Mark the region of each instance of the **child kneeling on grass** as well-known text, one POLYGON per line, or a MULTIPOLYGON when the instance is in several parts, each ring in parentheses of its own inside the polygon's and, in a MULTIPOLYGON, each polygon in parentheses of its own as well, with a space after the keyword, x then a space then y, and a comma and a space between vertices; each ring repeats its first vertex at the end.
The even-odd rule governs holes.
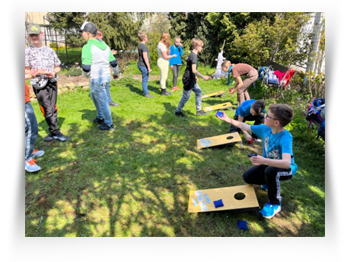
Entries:
POLYGON ((251 161, 255 166, 246 171, 243 175, 243 178, 246 183, 260 185, 263 189, 268 191, 269 200, 260 211, 263 217, 268 218, 272 218, 276 213, 280 212, 281 208, 280 181, 291 179, 295 174, 297 170, 297 166, 295 163, 292 148, 292 136, 289 131, 283 128, 293 119, 293 108, 285 104, 274 104, 269 106, 265 121, 263 125, 250 125, 231 119, 224 113, 222 117, 216 116, 220 119, 234 125, 239 128, 248 132, 250 131, 263 138, 263 156, 258 155, 250 157, 251 161))

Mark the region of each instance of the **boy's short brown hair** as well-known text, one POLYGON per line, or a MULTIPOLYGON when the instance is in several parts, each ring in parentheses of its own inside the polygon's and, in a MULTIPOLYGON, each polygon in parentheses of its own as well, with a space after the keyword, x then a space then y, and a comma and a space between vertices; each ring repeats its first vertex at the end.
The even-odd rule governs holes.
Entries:
POLYGON ((273 104, 269 106, 268 110, 272 112, 277 120, 279 121, 281 126, 284 127, 289 123, 290 123, 293 118, 294 114, 293 109, 289 106, 286 104, 273 104))
POLYGON ((222 68, 225 66, 231 65, 231 62, 229 60, 225 60, 221 65, 221 69, 222 68))
POLYGON ((139 32, 138 37, 141 42, 147 37, 147 34, 143 32, 139 32))
POLYGON ((204 45, 203 41, 197 38, 194 38, 190 41, 192 41, 192 48, 195 49, 197 45, 198 46, 203 46, 204 45))

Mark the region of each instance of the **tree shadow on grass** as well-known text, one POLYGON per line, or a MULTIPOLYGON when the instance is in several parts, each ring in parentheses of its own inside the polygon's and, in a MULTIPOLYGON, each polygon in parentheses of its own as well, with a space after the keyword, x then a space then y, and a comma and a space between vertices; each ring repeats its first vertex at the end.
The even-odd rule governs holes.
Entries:
MULTIPOLYGON (((46 130, 47 134, 49 134, 49 127, 45 119, 43 120, 39 122, 38 121, 38 126, 39 130, 46 130)), ((57 125, 60 130, 65 120, 65 118, 63 117, 58 116, 57 119, 57 125)))
MULTIPOLYGON (((67 135, 73 138, 71 142, 53 147, 51 143, 46 145, 48 156, 42 163, 43 170, 34 176, 26 174, 26 236, 239 236, 243 233, 234 225, 238 219, 246 220, 260 228, 250 228, 249 236, 298 236, 299 232, 310 226, 301 217, 290 223, 286 222, 296 211, 296 207, 285 208, 276 218, 288 226, 281 228, 267 221, 258 221, 254 212, 217 212, 193 214, 187 212, 190 190, 235 186, 244 184, 242 177, 243 172, 251 166, 244 152, 237 148, 199 150, 196 146, 196 139, 211 136, 220 132, 222 123, 212 117, 197 117, 179 118, 174 115, 176 107, 166 101, 163 113, 156 112, 152 113, 142 120, 131 120, 121 116, 113 115, 113 122, 118 123, 115 130, 109 132, 99 131, 94 123, 80 128, 79 123, 69 123, 67 135)), ((87 109, 77 110, 84 120, 95 116, 95 111, 87 109)), ((259 202, 262 206, 266 200, 266 193, 256 187, 259 202)), ((290 192, 286 190, 284 199, 292 201, 290 192)), ((310 205, 318 197, 316 193, 313 199, 307 200, 310 205)), ((286 184, 285 189, 292 185, 286 184)))

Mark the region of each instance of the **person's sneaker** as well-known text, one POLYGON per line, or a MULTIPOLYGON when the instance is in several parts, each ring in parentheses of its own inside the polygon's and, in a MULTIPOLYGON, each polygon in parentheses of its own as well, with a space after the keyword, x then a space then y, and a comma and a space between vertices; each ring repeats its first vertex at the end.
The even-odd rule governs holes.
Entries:
POLYGON ((149 94, 144 95, 144 97, 153 98, 153 96, 148 93, 149 94))
POLYGON ((276 214, 281 211, 281 204, 277 205, 274 205, 269 202, 264 205, 264 206, 259 212, 261 213, 263 217, 270 219, 271 218, 276 214))
POLYGON ((37 163, 35 163, 36 161, 35 159, 31 159, 27 161, 25 161, 25 170, 28 172, 36 172, 42 169, 41 168, 41 167, 35 164, 37 163))
POLYGON ((163 96, 170 96, 171 94, 171 93, 166 91, 166 89, 162 89, 161 94, 163 96))
POLYGON ((111 126, 109 126, 104 123, 101 125, 97 127, 101 130, 115 130, 113 123, 111 126))
POLYGON ((196 114, 197 116, 202 115, 207 115, 208 113, 202 110, 199 110, 199 112, 198 110, 196 114))
POLYGON ((40 157, 44 155, 45 152, 42 150, 40 150, 34 149, 31 155, 32 158, 40 157))
POLYGON ((187 116, 185 115, 181 112, 175 112, 175 114, 176 116, 185 118, 187 116))
POLYGON ((112 101, 110 103, 109 101, 109 106, 113 106, 116 107, 120 105, 112 101))
POLYGON ((61 133, 56 134, 58 135, 53 135, 53 138, 62 142, 64 142, 70 139, 68 138, 70 137, 68 137, 64 135, 60 132, 61 133))
POLYGON ((252 136, 252 138, 253 138, 255 142, 257 142, 261 143, 263 141, 259 138, 256 138, 252 136))
POLYGON ((177 85, 175 88, 174 86, 175 90, 180 90, 180 89, 177 85))
POLYGON ((50 132, 44 139, 44 141, 48 142, 53 140, 54 139, 52 134, 50 132))
POLYGON ((268 186, 266 184, 262 184, 264 185, 261 185, 261 188, 266 191, 268 191, 268 186))
POLYGON ((177 90, 181 90, 177 87, 173 87, 171 90, 171 92, 173 92, 177 90))
POLYGON ((93 122, 101 125, 102 124, 104 123, 104 119, 100 119, 96 117, 97 118, 93 119, 93 122))

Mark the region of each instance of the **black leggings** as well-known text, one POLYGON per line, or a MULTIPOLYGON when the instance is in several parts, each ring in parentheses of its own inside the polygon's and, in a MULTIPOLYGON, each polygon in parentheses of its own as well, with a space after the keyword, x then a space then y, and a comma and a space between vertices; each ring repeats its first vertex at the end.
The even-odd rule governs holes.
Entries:
POLYGON ((173 65, 173 69, 172 67, 173 73, 173 87, 176 87, 177 85, 178 78, 181 66, 182 65, 173 65))
POLYGON ((280 192, 280 180, 288 180, 292 178, 292 173, 290 168, 288 169, 277 168, 275 167, 263 165, 258 165, 252 167, 243 174, 243 178, 246 183, 251 184, 256 184, 261 185, 266 184, 268 187, 268 196, 271 204, 280 204, 282 199, 280 192))

